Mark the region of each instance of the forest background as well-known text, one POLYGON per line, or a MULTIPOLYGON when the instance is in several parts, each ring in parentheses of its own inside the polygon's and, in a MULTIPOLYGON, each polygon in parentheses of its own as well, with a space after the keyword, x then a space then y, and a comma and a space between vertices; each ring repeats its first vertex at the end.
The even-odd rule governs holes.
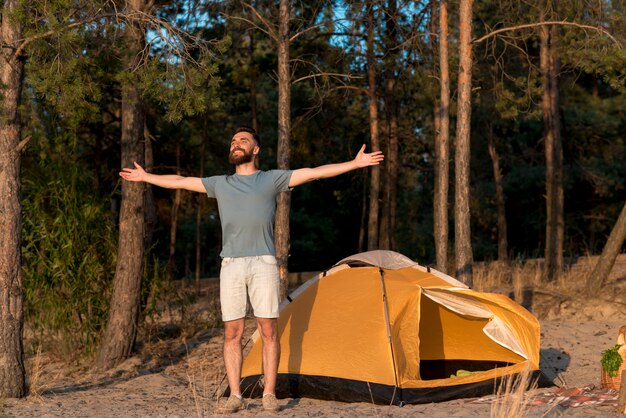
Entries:
POLYGON ((386 152, 386 162, 379 170, 364 170, 298 187, 279 207, 288 218, 284 256, 290 271, 320 271, 348 255, 371 249, 390 249, 471 281, 471 272, 455 261, 455 239, 460 189, 467 184, 469 262, 544 257, 554 234, 558 259, 601 253, 624 205, 626 169, 626 51, 626 5, 621 1, 426 1, 376 0, 364 2, 210 1, 8 1, 3 1, 3 77, 2 176, 16 181, 3 184, 5 198, 2 214, 18 211, 17 223, 3 218, 2 255, 16 253, 7 246, 18 241, 16 258, 2 258, 1 286, 13 299, 4 298, 4 309, 15 309, 10 320, 4 319, 2 356, 11 352, 11 330, 21 333, 21 294, 27 330, 36 337, 25 348, 29 353, 42 343, 74 358, 74 353, 97 355, 100 367, 112 367, 132 350, 136 325, 155 308, 161 294, 173 279, 193 282, 218 275, 221 234, 216 203, 201 194, 122 184, 117 173, 136 159, 154 173, 205 176, 229 173, 228 148, 233 129, 242 123, 257 128, 262 138, 261 169, 298 168, 351 160, 363 143, 386 152), (471 106, 463 110, 469 136, 461 138, 461 91, 467 87, 471 106), (450 116, 449 154, 441 156, 442 120, 450 116), (130 335, 119 337, 119 347, 103 348, 123 323, 130 324, 130 335), (449 23, 449 53, 442 61, 442 15, 449 23), (444 107, 443 68, 449 64, 449 107, 444 107), (554 222, 550 196, 555 186, 562 203, 554 222), (110 328, 117 310, 127 312, 116 331, 110 328), (471 45, 469 82, 461 64, 471 45), (443 192, 435 179, 450 167, 443 192), (123 275, 136 283, 130 292, 119 283, 123 275), (548 150, 545 139, 556 134, 556 147, 548 150), (465 142, 468 153, 463 166, 457 165, 465 142), (550 233, 551 223, 562 232, 550 233), (555 161, 547 157, 556 148, 555 161))

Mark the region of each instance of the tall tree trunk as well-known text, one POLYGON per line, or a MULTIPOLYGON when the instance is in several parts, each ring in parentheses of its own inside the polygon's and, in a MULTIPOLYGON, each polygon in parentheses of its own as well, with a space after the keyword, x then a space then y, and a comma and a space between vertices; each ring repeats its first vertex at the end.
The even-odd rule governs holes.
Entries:
POLYGON ((22 37, 22 25, 14 19, 17 14, 18 0, 5 0, 2 6, 1 39, 3 46, 0 56, 1 85, 0 116, 0 340, 0 398, 20 398, 26 395, 24 359, 23 358, 23 301, 21 265, 21 234, 20 171, 21 149, 25 143, 20 143, 21 127, 18 110, 20 105, 23 71, 23 61, 14 53, 22 37))
MULTIPOLYGON (((144 202, 144 249, 151 248, 152 246, 154 228, 157 222, 157 216, 156 207, 154 199, 153 189, 151 185, 146 183, 145 185, 144 202)), ((148 129, 147 124, 144 117, 144 131, 143 135, 144 141, 144 150, 145 164, 144 168, 149 172, 152 172, 154 165, 154 159, 152 143, 153 138, 148 129)), ((143 292, 141 299, 141 309, 144 309, 148 305, 150 298, 156 296, 148 292, 143 292)))
MULTIPOLYGON (((143 183, 122 182, 122 196, 117 263, 107 327, 98 356, 97 364, 100 369, 110 369, 130 356, 136 338, 144 258, 144 211, 143 204, 145 187, 143 183)), ((127 75, 122 82, 122 106, 121 163, 122 167, 132 167, 134 160, 143 165, 144 153, 143 131, 144 127, 144 110, 140 91, 138 87, 140 83, 135 73, 141 59, 141 54, 145 45, 145 28, 136 21, 126 21, 125 41, 126 53, 124 67, 127 75)), ((143 10, 144 0, 127 0, 126 5, 127 15, 132 15, 143 10)))
POLYGON ((563 173, 563 159, 562 140, 560 122, 560 96, 558 83, 560 68, 560 64, 557 53, 557 36, 558 26, 551 26, 550 59, 550 65, 551 71, 550 84, 552 119, 552 126, 554 133, 555 181, 555 200, 556 244, 556 256, 554 267, 557 274, 561 274, 563 270, 564 244, 564 196, 563 173))
POLYGON ((553 280, 561 273, 563 264, 563 196, 562 173, 562 153, 559 114, 558 69, 558 61, 556 55, 556 49, 554 37, 555 30, 543 25, 540 29, 540 65, 542 76, 542 107, 544 123, 544 138, 546 169, 546 237, 545 260, 545 277, 549 280, 553 280))
MULTIPOLYGON (((374 39, 375 33, 375 12, 373 3, 367 4, 367 19, 368 23, 367 42, 367 67, 368 87, 369 109, 369 118, 371 145, 372 152, 380 150, 378 108, 376 82, 376 63, 374 39)), ((368 250, 374 250, 378 249, 379 214, 380 188, 380 166, 373 166, 371 169, 368 226, 368 250)))
MULTIPOLYGON (((145 196, 144 202, 145 206, 145 241, 144 248, 150 248, 152 245, 153 231, 157 221, 156 205, 155 207, 153 190, 151 185, 146 183, 145 196)), ((154 165, 154 160, 152 142, 152 138, 145 123, 144 124, 144 133, 145 155, 145 168, 147 172, 152 172, 154 165)))
POLYGON ((441 0, 439 14, 439 51, 440 95, 439 105, 435 110, 436 129, 435 144, 435 154, 434 205, 434 234, 436 257, 436 266, 439 271, 447 272, 448 268, 448 204, 449 182, 449 117, 450 83, 448 59, 448 4, 447 0, 441 0))
MULTIPOLYGON (((291 92, 291 83, 289 59, 290 40, 289 35, 290 0, 280 0, 280 17, 278 38, 278 132, 277 163, 278 169, 289 169, 290 157, 290 144, 291 122, 290 118, 291 92)), ((276 257, 280 275, 281 287, 281 300, 285 298, 288 288, 288 265, 290 230, 289 225, 290 199, 290 192, 283 192, 278 195, 275 225, 276 257)))
MULTIPOLYGON (((176 189, 174 193, 174 199, 172 204, 171 213, 170 239, 169 248, 169 254, 167 268, 167 277, 168 281, 173 280, 175 265, 175 259, 177 236, 178 216, 181 200, 181 189, 176 189)), ((176 174, 181 175, 180 166, 180 155, 181 151, 180 146, 180 141, 177 137, 176 144, 176 174)))
POLYGON ((499 155, 496 149, 493 128, 489 123, 487 135, 488 137, 488 150, 491 158, 494 177, 496 197, 496 201, 498 236, 498 260, 504 262, 508 260, 507 226, 505 200, 503 184, 503 177, 500 165, 499 155))
POLYGON ((397 48, 397 28, 395 20, 397 16, 397 9, 396 0, 388 0, 387 4, 385 24, 386 29, 385 40, 386 47, 385 70, 385 95, 386 113, 388 124, 388 134, 385 170, 384 202, 379 245, 381 249, 394 249, 395 221, 397 198, 398 156, 398 127, 397 104, 395 97, 396 82, 397 48))
POLYGON ((367 181, 368 177, 367 172, 368 171, 362 170, 362 191, 361 214, 361 218, 359 231, 358 252, 360 253, 365 251, 366 239, 366 232, 367 210, 368 203, 367 192, 367 181))
POLYGON ((607 279, 626 238, 626 204, 625 204, 613 228, 601 255, 596 264, 593 271, 586 277, 586 289, 589 295, 593 296, 597 295, 607 279))
POLYGON ((251 125, 254 130, 258 132, 257 99, 257 73, 255 63, 255 58, 254 54, 255 52, 254 35, 253 31, 250 31, 249 36, 250 36, 249 53, 249 65, 250 87, 250 97, 251 119, 251 125))
MULTIPOLYGON (((196 244, 195 277, 196 291, 199 295, 200 291, 201 265, 202 245, 201 232, 203 204, 205 197, 202 193, 198 195, 198 200, 196 216, 196 224, 195 228, 196 244)), ((200 151, 200 178, 204 177, 206 147, 208 140, 208 124, 207 119, 205 116, 203 123, 202 141, 200 151)))
POLYGON ((472 78, 472 15, 473 0, 460 0, 459 9, 459 64, 458 87, 458 106, 455 164, 455 255, 456 275, 459 280, 471 287, 473 283, 472 270, 473 258, 471 242, 469 197, 470 161, 471 94, 472 78))

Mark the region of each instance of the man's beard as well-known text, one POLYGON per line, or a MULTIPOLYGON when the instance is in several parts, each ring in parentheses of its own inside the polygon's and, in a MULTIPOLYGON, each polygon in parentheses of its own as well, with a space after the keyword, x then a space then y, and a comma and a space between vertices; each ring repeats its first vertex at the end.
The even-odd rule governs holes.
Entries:
POLYGON ((253 155, 252 151, 251 150, 248 154, 245 149, 244 149, 239 148, 232 151, 229 156, 229 163, 234 165, 236 166, 242 164, 248 163, 252 161, 253 155), (238 155, 234 155, 236 150, 241 150, 242 154, 238 155))

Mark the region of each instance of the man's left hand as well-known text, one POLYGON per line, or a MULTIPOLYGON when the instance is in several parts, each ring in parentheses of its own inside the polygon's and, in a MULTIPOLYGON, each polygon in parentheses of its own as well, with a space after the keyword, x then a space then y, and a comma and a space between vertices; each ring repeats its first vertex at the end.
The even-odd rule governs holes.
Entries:
POLYGON ((371 153, 365 153, 366 144, 363 144, 360 150, 354 160, 359 168, 375 165, 379 165, 382 160, 384 160, 384 156, 382 151, 375 151, 371 153))

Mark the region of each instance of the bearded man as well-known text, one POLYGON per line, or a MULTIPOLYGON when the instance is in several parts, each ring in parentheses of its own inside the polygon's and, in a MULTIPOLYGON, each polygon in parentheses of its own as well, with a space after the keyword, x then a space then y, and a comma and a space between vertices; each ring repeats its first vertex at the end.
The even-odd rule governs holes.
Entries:
POLYGON ((230 397, 218 408, 221 413, 235 412, 244 407, 240 385, 243 358, 242 341, 247 304, 249 298, 263 343, 264 392, 262 401, 264 409, 278 412, 279 406, 275 396, 276 379, 280 355, 280 346, 277 328, 277 319, 279 315, 279 276, 275 255, 273 228, 277 194, 313 180, 333 177, 356 169, 380 164, 384 157, 381 151, 366 154, 364 144, 353 160, 341 163, 294 170, 259 170, 257 162, 261 144, 259 136, 253 128, 243 126, 236 129, 230 143, 229 162, 235 166, 235 173, 204 178, 149 174, 135 162, 135 168, 124 168, 120 175, 126 181, 144 182, 169 189, 183 189, 203 193, 217 200, 222 230, 222 240, 220 280, 220 297, 222 317, 224 324, 224 361, 230 389, 230 397))

